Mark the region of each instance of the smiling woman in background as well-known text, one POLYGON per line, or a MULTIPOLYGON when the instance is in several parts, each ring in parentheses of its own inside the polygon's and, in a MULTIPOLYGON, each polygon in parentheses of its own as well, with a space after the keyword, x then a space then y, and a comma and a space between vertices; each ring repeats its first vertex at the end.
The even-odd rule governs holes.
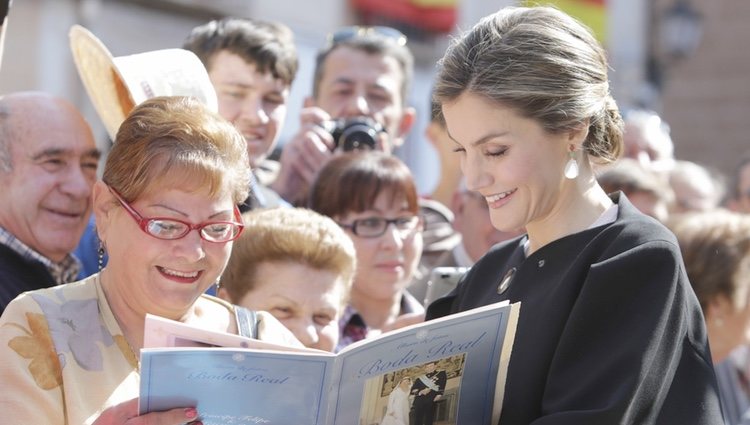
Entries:
POLYGON ((591 163, 614 161, 622 151, 622 121, 609 89, 605 53, 588 29, 567 15, 553 8, 505 8, 485 18, 450 46, 442 60, 434 92, 460 160, 468 189, 482 194, 489 205, 492 224, 500 230, 526 229, 527 235, 497 245, 474 265, 453 294, 430 305, 428 319, 505 300, 521 303, 521 311, 508 372, 500 424, 698 424, 713 425, 723 423, 718 393, 700 307, 691 289, 674 236, 657 221, 640 213, 621 192, 608 196, 596 182, 591 163))
POLYGON ((349 304, 341 320, 341 336, 338 349, 359 340, 423 319, 423 306, 405 290, 414 277, 422 252, 422 221, 420 216, 415 182, 407 166, 396 157, 382 152, 368 151, 347 153, 333 158, 319 172, 311 188, 309 202, 310 208, 335 220, 353 240, 357 257, 357 269, 354 279, 349 304))
MULTIPOLYGON (((232 126, 192 98, 174 97, 151 99, 136 107, 120 127, 101 180, 94 185, 93 201, 97 231, 110 256, 106 269, 80 282, 25 293, 12 301, 0 319, 0 406, 5 422, 16 424, 123 424, 138 416, 139 371, 138 354, 143 345, 145 314, 152 314, 216 331, 253 336, 279 343, 299 344, 289 332, 271 316, 261 312, 257 329, 240 324, 244 310, 203 293, 221 274, 228 261, 233 241, 243 229, 236 205, 246 198, 249 185, 245 142, 232 126)), ((142 423, 181 424, 199 419, 194 405, 179 409, 142 415, 142 423)))

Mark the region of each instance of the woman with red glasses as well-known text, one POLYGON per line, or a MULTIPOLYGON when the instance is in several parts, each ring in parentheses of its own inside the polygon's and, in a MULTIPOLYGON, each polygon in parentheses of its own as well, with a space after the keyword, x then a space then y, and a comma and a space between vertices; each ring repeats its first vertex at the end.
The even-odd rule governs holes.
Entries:
MULTIPOLYGON (((93 202, 98 234, 110 258, 106 269, 80 282, 22 294, 7 307, 0 321, 0 382, 9 389, 0 393, 0 408, 7 423, 48 424, 123 424, 138 416, 139 350, 143 346, 145 314, 152 314, 220 332, 250 335, 280 343, 296 343, 290 333, 270 315, 261 312, 257 328, 242 325, 242 309, 203 293, 218 279, 229 259, 232 243, 244 229, 236 205, 246 200, 249 184, 245 142, 231 125, 190 97, 160 97, 138 105, 120 127, 101 180, 94 185, 93 202)), ((191 405, 181 409, 152 413, 137 419, 141 423, 180 424, 197 420, 199 412, 191 405)))
POLYGON ((357 267, 348 304, 340 320, 340 336, 337 350, 359 340, 423 319, 424 307, 405 290, 415 276, 423 248, 422 228, 415 182, 407 166, 396 157, 379 151, 364 151, 348 153, 335 157, 320 170, 311 188, 309 202, 310 208, 337 221, 353 240, 357 258, 357 267))

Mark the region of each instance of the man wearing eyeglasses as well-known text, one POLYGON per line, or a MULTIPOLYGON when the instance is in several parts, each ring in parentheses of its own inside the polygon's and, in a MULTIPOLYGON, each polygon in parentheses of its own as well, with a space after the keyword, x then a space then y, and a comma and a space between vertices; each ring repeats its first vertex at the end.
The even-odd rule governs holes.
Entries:
POLYGON ((69 102, 41 93, 15 93, 0 97, 0 194, 0 314, 17 295, 25 291, 54 286, 75 280, 80 266, 77 259, 71 254, 82 235, 91 212, 91 192, 95 180, 99 156, 91 130, 79 112, 69 102))
POLYGON ((325 125, 335 119, 366 117, 378 123, 383 129, 376 138, 375 149, 390 153, 404 142, 404 138, 411 128, 415 119, 415 109, 406 105, 413 72, 413 57, 406 44, 406 37, 395 29, 384 27, 346 27, 331 35, 328 44, 317 54, 312 96, 306 98, 300 119, 300 129, 285 145, 280 158, 281 166, 278 179, 270 186, 290 203, 304 205, 309 186, 315 174, 334 155, 335 141, 325 125))

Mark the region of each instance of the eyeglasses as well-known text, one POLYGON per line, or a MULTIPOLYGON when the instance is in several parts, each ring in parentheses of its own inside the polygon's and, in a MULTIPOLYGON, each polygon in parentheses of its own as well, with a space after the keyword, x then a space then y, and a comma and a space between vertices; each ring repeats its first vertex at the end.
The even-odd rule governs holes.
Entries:
POLYGON ((231 241, 237 238, 242 232, 244 228, 239 210, 235 205, 234 210, 234 216, 235 222, 229 221, 212 221, 195 224, 185 221, 172 218, 160 217, 143 217, 117 193, 117 191, 110 187, 109 190, 118 201, 138 224, 141 230, 145 233, 158 239, 167 240, 175 240, 185 237, 191 230, 198 230, 201 238, 206 241, 216 243, 223 243, 231 241))
POLYGON ((393 224, 402 235, 406 235, 415 230, 420 220, 420 216, 406 216, 393 219, 388 219, 381 217, 372 217, 355 220, 350 224, 339 223, 340 226, 351 230, 354 235, 365 238, 375 238, 384 234, 390 224, 393 224))
POLYGON ((404 46, 407 42, 407 37, 400 31, 390 27, 384 26, 349 26, 340 29, 328 35, 328 45, 333 46, 342 42, 358 38, 380 38, 390 40, 399 46, 404 46))

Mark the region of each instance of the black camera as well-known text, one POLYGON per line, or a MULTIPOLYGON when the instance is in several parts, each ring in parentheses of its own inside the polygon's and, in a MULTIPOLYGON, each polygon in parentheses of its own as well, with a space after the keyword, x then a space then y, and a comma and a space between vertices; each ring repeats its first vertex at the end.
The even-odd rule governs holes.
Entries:
POLYGON ((377 134, 385 131, 382 125, 376 121, 368 117, 357 117, 353 118, 341 118, 331 121, 324 122, 323 126, 332 136, 334 140, 334 149, 342 149, 343 151, 362 150, 372 150, 377 147, 377 134))

